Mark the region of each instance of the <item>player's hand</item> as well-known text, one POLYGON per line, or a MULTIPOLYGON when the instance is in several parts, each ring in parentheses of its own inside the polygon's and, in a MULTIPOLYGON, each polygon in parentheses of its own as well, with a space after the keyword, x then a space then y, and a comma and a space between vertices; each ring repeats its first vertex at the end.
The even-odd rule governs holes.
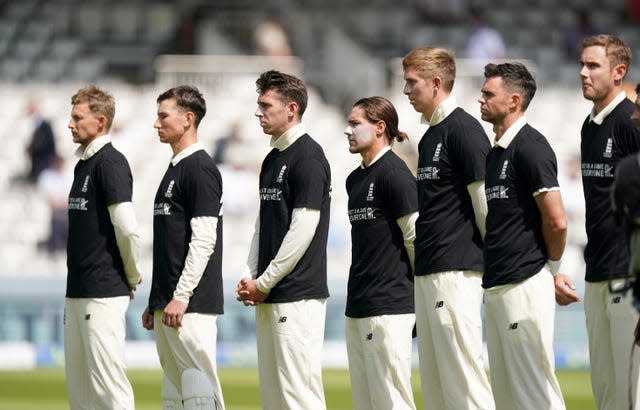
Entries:
POLYGON ((143 313, 142 316, 142 326, 147 330, 153 330, 154 326, 154 322, 153 315, 149 310, 150 309, 146 308, 143 313))
POLYGON ((580 300, 580 298, 576 291, 576 286, 572 279, 568 276, 564 274, 559 273, 554 276, 555 294, 555 298, 557 303, 562 306, 565 306, 580 300))
POLYGON ((163 324, 170 327, 177 328, 181 326, 182 319, 186 311, 188 304, 179 301, 175 299, 172 299, 163 310, 162 319, 163 324))
POLYGON ((256 285, 256 280, 248 278, 242 278, 238 284, 236 290, 238 295, 237 300, 242 301, 245 306, 254 306, 264 302, 268 295, 268 293, 264 293, 259 290, 256 285))
MULTIPOLYGON (((136 282, 132 285, 130 281, 130 288, 131 292, 133 292, 137 290, 137 286, 141 284, 142 282, 142 276, 138 276, 138 278, 136 282)), ((129 298, 132 299, 133 299, 133 297, 129 298)))

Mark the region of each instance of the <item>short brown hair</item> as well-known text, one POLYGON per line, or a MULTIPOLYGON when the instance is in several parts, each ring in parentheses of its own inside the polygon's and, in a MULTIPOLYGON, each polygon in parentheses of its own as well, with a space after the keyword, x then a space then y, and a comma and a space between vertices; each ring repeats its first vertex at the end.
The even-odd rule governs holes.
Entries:
POLYGON ((521 110, 525 112, 537 89, 536 82, 532 75, 524 65, 520 63, 503 63, 501 64, 488 64, 485 66, 484 75, 487 80, 494 77, 500 77, 506 89, 521 95, 522 99, 521 110))
POLYGON ((583 50, 588 47, 597 46, 605 47, 605 53, 609 60, 612 67, 620 64, 624 64, 628 70, 632 60, 632 54, 630 49, 623 40, 616 36, 607 34, 600 34, 593 36, 583 39, 581 46, 583 50))
POLYGON ((307 89, 302 80, 292 75, 286 74, 275 70, 271 70, 261 74, 256 82, 257 92, 261 94, 273 89, 281 95, 284 103, 291 102, 295 102, 298 106, 298 115, 301 119, 306 109, 308 100, 307 89))
POLYGON ((115 101, 113 96, 107 92, 100 89, 96 84, 91 84, 77 91, 71 98, 71 104, 75 105, 83 103, 87 103, 91 113, 95 115, 103 115, 107 118, 106 127, 107 131, 110 130, 115 114, 115 101))
POLYGON ((206 103, 202 94, 197 87, 188 85, 181 85, 169 89, 158 96, 157 100, 157 104, 160 104, 163 100, 173 99, 176 101, 176 105, 183 110, 189 111, 194 114, 194 125, 196 129, 206 113, 206 103))
POLYGON ((423 79, 433 78, 438 75, 442 80, 445 91, 449 92, 453 89, 456 73, 456 66, 453 54, 444 49, 439 47, 428 46, 426 47, 418 48, 411 51, 404 57, 402 63, 404 72, 410 68, 415 69, 423 79))

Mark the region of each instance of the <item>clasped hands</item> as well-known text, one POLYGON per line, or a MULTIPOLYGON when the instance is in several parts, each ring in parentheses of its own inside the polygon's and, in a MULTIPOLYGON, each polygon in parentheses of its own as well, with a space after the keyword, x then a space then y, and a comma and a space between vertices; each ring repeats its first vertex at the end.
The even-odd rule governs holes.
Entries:
POLYGON ((237 296, 237 300, 242 302, 246 306, 254 306, 263 303, 269 293, 265 293, 259 290, 256 285, 256 280, 246 277, 241 279, 238 283, 236 287, 237 296))

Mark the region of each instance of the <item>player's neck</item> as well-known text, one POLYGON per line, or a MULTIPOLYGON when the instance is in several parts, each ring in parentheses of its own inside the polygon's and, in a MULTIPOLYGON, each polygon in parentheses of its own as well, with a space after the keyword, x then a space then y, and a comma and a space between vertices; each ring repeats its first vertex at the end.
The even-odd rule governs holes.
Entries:
POLYGON ((597 100, 593 100, 593 109, 596 115, 604 109, 623 91, 623 87, 614 87, 604 98, 597 100))

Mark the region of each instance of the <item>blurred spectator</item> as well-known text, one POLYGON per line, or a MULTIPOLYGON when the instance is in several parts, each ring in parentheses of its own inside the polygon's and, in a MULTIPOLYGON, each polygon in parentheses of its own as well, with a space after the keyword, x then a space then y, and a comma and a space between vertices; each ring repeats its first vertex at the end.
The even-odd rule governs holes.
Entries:
POLYGON ((289 38, 284 20, 282 15, 278 13, 272 13, 270 17, 260 23, 256 28, 254 34, 254 39, 255 51, 257 55, 273 56, 277 57, 282 56, 290 56, 293 54, 291 48, 289 38))
POLYGON ((214 162, 219 168, 225 182, 224 193, 225 217, 233 215, 243 216, 250 215, 258 209, 258 198, 255 194, 255 188, 258 183, 256 172, 250 169, 246 166, 246 146, 242 136, 242 121, 236 120, 232 125, 228 135, 215 140, 214 153, 212 157, 214 162))
POLYGON ((567 240, 568 244, 577 246, 583 251, 587 241, 585 227, 585 211, 584 196, 582 184, 581 161, 579 156, 576 155, 569 158, 560 168, 558 177, 567 219, 570 227, 568 230, 567 240))
POLYGON ((574 11, 575 21, 565 30, 564 47, 566 56, 568 60, 575 61, 579 59, 582 48, 581 43, 584 38, 601 33, 601 29, 594 23, 588 9, 577 9, 574 11))
POLYGON ((67 171, 63 158, 57 155, 54 158, 52 167, 43 170, 38 177, 37 186, 39 193, 43 195, 49 204, 51 211, 50 231, 49 238, 41 244, 49 253, 54 254, 58 252, 66 251, 68 228, 68 213, 67 208, 69 192, 73 181, 73 175, 67 171))
POLYGON ((640 0, 626 0, 625 15, 628 21, 632 23, 640 23, 640 0))
POLYGON ((471 10, 471 17, 472 29, 465 48, 464 57, 472 59, 485 61, 506 58, 506 49, 504 41, 501 34, 495 29, 489 26, 485 19, 484 10, 472 7, 471 10))
POLYGON ((55 138, 51 126, 48 121, 44 120, 41 116, 38 109, 38 104, 36 100, 30 99, 27 105, 27 114, 31 117, 34 127, 30 141, 26 148, 26 152, 30 159, 31 163, 31 167, 27 177, 28 181, 32 183, 36 183, 41 172, 52 165, 56 154, 55 138))
POLYGON ((237 121, 232 124, 229 134, 220 138, 215 141, 214 148, 213 160, 216 165, 220 165, 227 162, 229 154, 230 149, 232 146, 242 144, 242 138, 240 134, 242 125, 241 121, 237 121))
POLYGON ((450 24, 464 20, 467 7, 467 0, 451 0, 447 1, 433 0, 422 1, 419 7, 419 12, 421 16, 426 22, 438 24, 450 24))

